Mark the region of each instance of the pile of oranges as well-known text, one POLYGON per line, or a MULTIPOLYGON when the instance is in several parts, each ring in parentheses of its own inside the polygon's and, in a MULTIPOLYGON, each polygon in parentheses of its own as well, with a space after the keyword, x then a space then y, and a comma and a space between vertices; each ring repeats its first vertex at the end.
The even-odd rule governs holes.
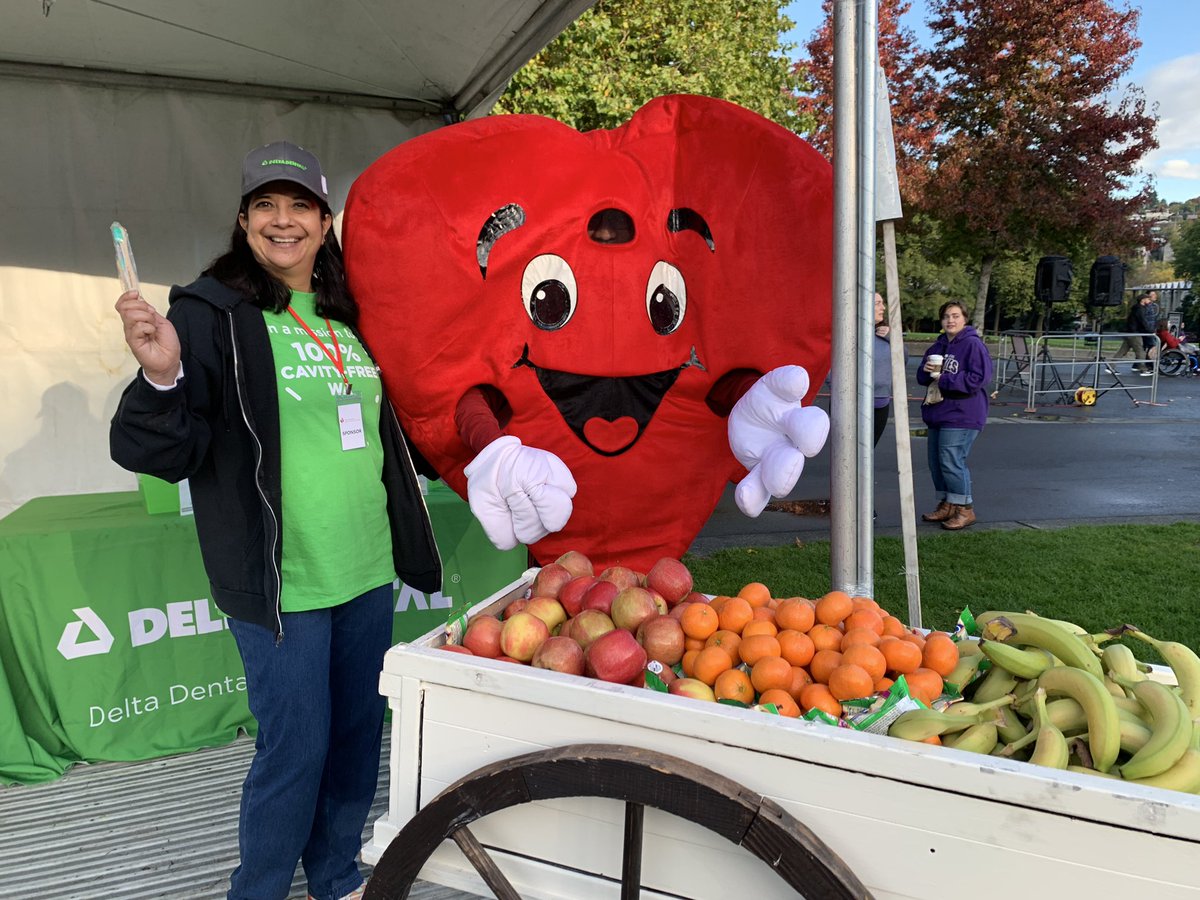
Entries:
POLYGON ((717 700, 734 700, 750 705, 772 703, 783 716, 798 716, 816 707, 834 717, 842 716, 842 703, 889 689, 899 675, 904 674, 911 693, 928 704, 943 693, 943 678, 954 670, 959 660, 958 646, 947 633, 918 633, 881 608, 874 600, 834 590, 815 600, 800 598, 774 599, 765 585, 752 581, 733 596, 716 596, 709 603, 693 602, 676 611, 686 639, 681 665, 684 677, 695 678, 711 687, 717 700))

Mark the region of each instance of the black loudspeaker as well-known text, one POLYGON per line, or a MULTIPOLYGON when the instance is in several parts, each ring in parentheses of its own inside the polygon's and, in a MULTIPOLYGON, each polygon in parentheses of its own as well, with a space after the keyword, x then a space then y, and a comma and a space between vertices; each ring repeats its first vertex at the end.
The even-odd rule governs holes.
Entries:
POLYGON ((1091 307, 1100 307, 1119 306, 1123 303, 1125 266, 1116 256, 1101 256, 1096 259, 1090 270, 1087 305, 1091 307))
POLYGON ((1035 298, 1042 303, 1062 302, 1067 300, 1073 278, 1072 265, 1068 258, 1061 256, 1045 256, 1038 261, 1035 278, 1035 298))

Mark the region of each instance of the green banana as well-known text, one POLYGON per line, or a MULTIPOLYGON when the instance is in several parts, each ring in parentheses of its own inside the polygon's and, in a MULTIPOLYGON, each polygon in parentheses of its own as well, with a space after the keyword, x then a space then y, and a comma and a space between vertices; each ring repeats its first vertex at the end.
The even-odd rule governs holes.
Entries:
POLYGON ((893 722, 888 731, 890 736, 913 741, 922 741, 934 736, 963 731, 984 721, 994 721, 996 715, 995 708, 1012 702, 1012 697, 1005 696, 990 704, 982 704, 977 712, 967 715, 951 715, 936 710, 923 708, 908 711, 902 714, 893 722))
POLYGON ((981 652, 996 666, 1001 667, 1019 679, 1034 679, 1053 664, 1053 657, 1043 650, 1036 648, 1024 648, 994 640, 980 640, 981 652))
POLYGON ((1015 698, 1010 694, 1006 694, 996 699, 988 702, 972 702, 962 701, 954 703, 944 710, 947 715, 964 716, 969 716, 995 709, 1000 709, 1011 705, 1015 698))
POLYGON ((1050 694, 1065 694, 1078 702, 1084 709, 1088 722, 1088 745, 1092 759, 1092 767, 1105 773, 1114 765, 1120 749, 1120 722, 1114 699, 1104 686, 1100 677, 1083 669, 1066 666, 1049 669, 1038 678, 1038 686, 1050 694))
POLYGON ((959 646, 960 658, 967 656, 980 656, 981 652, 978 640, 970 639, 965 639, 959 642, 959 646))
POLYGON ((1005 706, 1000 709, 1000 720, 997 724, 998 738, 1006 744, 1011 743, 1021 738, 1025 734, 1026 729, 1020 718, 1011 706, 1005 706))
POLYGON ((998 666, 992 666, 975 689, 972 699, 977 702, 990 702, 1013 692, 1017 685, 1018 679, 1008 671, 998 666))
POLYGON ((1137 779, 1127 779, 1132 783, 1192 793, 1200 792, 1200 750, 1188 749, 1170 769, 1158 775, 1137 779))
MULTIPOLYGON (((943 681, 947 684, 956 686, 960 692, 971 683, 976 677, 984 657, 979 653, 964 655, 960 652, 959 661, 955 668, 943 681)), ((967 642, 963 642, 960 646, 964 646, 967 642)), ((976 642, 968 642, 974 645, 976 642)))
POLYGON ((1103 778, 1114 779, 1119 780, 1119 776, 1108 773, 1100 772, 1094 769, 1078 765, 1067 765, 1066 770, 1072 772, 1091 775, 1103 778))
POLYGON ((1124 688, 1110 677, 1104 676, 1103 683, 1106 689, 1115 698, 1119 698, 1123 699, 1128 696, 1124 688))
POLYGON ((1191 746, 1193 735, 1193 724, 1185 704, 1167 686, 1155 681, 1146 680, 1133 684, 1134 695, 1153 716, 1152 738, 1119 769, 1123 778, 1134 780, 1159 775, 1174 766, 1191 746))
POLYGON ((1113 676, 1119 676, 1133 682, 1139 682, 1145 679, 1145 675, 1139 667, 1138 662, 1131 649, 1126 644, 1114 643, 1104 648, 1101 657, 1101 661, 1104 671, 1113 676))
POLYGON ((1033 646, 1047 651, 1067 665, 1084 670, 1099 678, 1104 677, 1100 662, 1090 643, 1057 621, 1025 613, 990 611, 976 617, 983 637, 1021 646, 1033 646))
POLYGON ((1121 751, 1127 754, 1135 755, 1149 743, 1155 733, 1140 720, 1125 713, 1119 717, 1120 729, 1120 739, 1121 751))
POLYGON ((1126 626, 1127 630, 1136 638, 1152 645, 1172 669, 1181 692, 1181 696, 1191 718, 1200 718, 1200 657, 1190 648, 1182 643, 1157 640, 1139 630, 1126 626))
POLYGON ((1040 686, 1035 695, 1037 713, 1035 717, 1037 732, 1036 742, 1029 761, 1035 764, 1058 769, 1063 769, 1068 765, 1069 753, 1066 739, 1061 731, 1049 722, 1046 707, 1046 691, 1040 686))
POLYGON ((997 726, 991 722, 983 722, 950 736, 944 741, 944 745, 963 751, 985 754, 990 753, 997 741, 997 726))
POLYGON ((1127 712, 1143 720, 1145 724, 1150 725, 1150 720, 1149 713, 1141 703, 1135 698, 1126 696, 1127 697, 1114 697, 1114 703, 1120 711, 1127 712))

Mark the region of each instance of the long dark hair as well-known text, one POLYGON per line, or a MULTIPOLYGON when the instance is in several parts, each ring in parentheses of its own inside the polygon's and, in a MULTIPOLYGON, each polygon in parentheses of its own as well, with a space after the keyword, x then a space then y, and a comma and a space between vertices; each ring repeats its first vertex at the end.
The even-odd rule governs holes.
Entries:
MULTIPOLYGON (((250 195, 242 198, 239 210, 239 219, 235 219, 228 249, 212 261, 203 273, 246 295, 256 306, 278 313, 288 308, 292 292, 286 285, 268 273, 255 258, 240 220, 247 212, 250 195)), ((313 280, 316 291, 316 311, 320 315, 355 327, 358 319, 358 307, 346 284, 341 247, 331 227, 326 233, 314 263, 313 280)), ((329 208, 315 196, 323 216, 331 214, 329 208)))

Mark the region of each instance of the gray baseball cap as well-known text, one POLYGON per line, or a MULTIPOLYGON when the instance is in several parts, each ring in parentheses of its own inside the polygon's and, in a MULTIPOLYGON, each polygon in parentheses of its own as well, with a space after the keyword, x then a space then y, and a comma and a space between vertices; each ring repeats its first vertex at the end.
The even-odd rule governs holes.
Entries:
POLYGON ((242 173, 242 196, 244 197, 263 185, 275 181, 286 181, 301 185, 327 204, 328 200, 327 184, 318 159, 314 154, 290 142, 280 140, 252 150, 245 156, 242 173))

